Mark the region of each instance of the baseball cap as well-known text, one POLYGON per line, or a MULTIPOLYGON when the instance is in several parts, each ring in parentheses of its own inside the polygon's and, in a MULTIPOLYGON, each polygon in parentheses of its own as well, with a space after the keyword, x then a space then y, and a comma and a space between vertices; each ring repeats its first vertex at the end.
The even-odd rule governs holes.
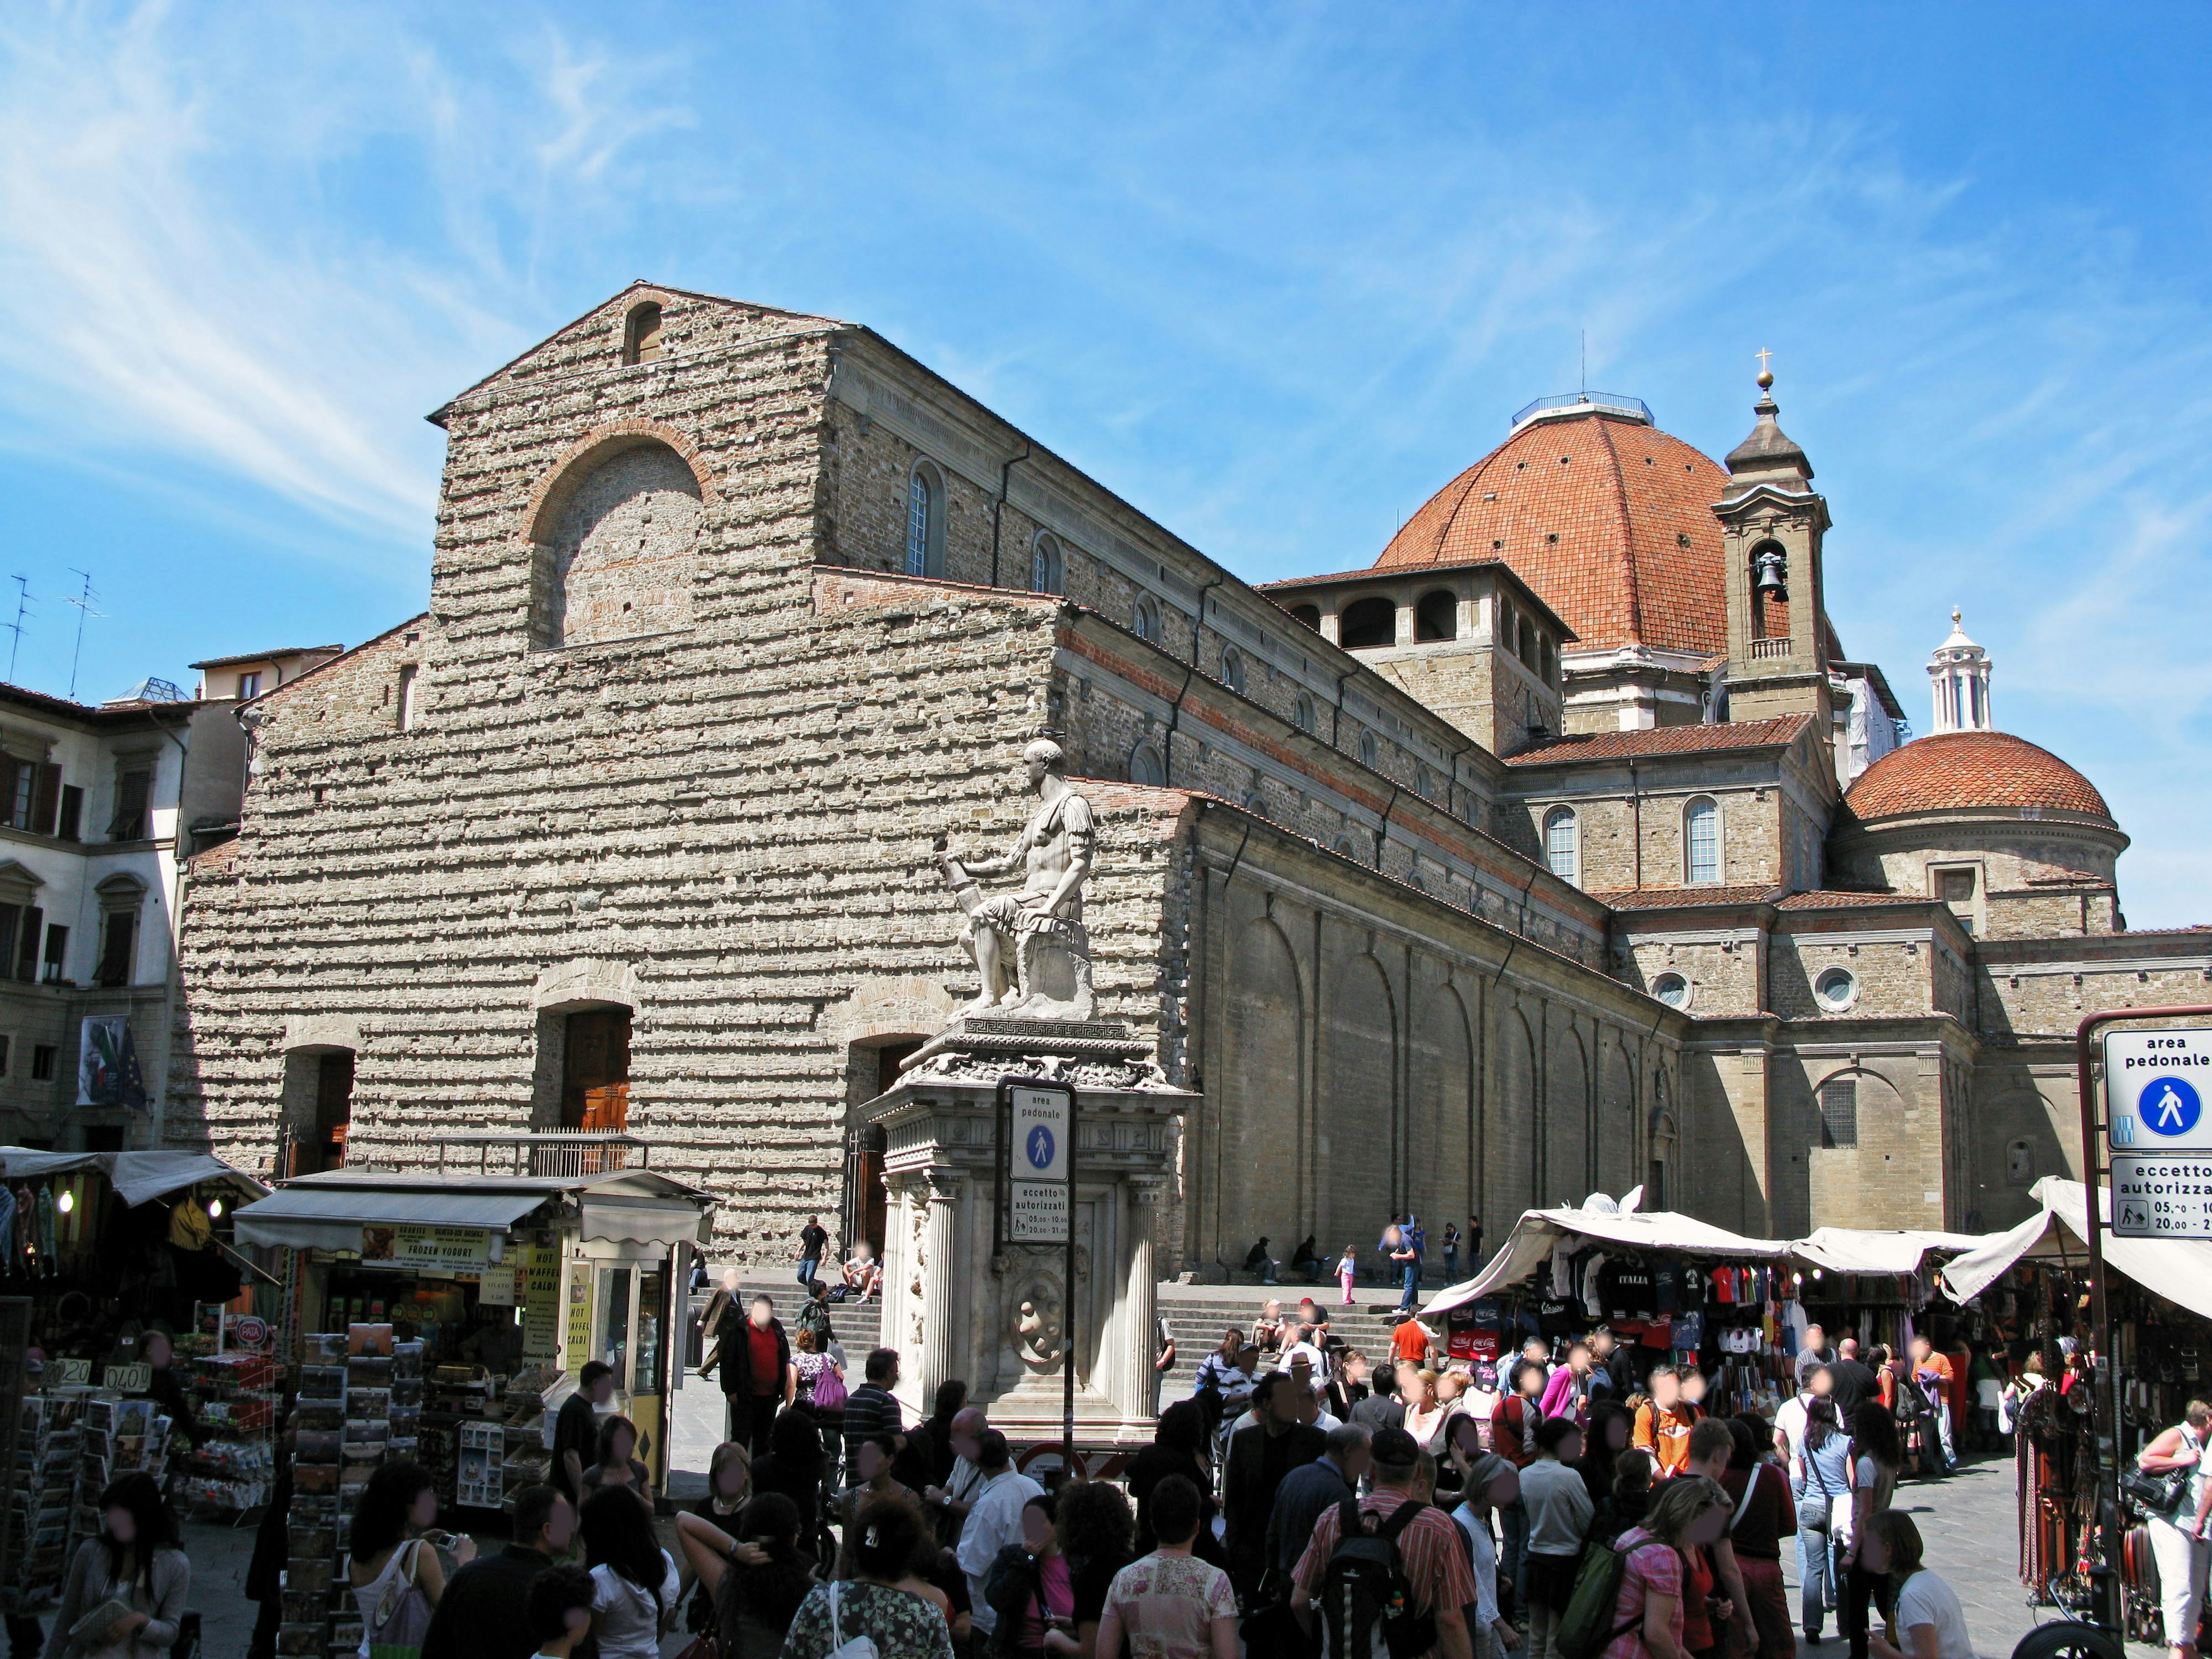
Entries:
POLYGON ((1410 1433, 1401 1428, 1385 1427, 1374 1434, 1370 1444, 1374 1462, 1395 1468, 1413 1466, 1418 1461, 1420 1449, 1419 1443, 1410 1433))

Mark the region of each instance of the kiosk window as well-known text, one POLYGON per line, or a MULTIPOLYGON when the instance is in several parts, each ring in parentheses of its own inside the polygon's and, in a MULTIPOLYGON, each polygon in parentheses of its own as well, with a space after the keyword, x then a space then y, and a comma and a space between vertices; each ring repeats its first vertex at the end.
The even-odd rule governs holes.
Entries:
POLYGON ((602 1359, 615 1370, 618 1386, 626 1386, 629 1377, 627 1364, 630 1346, 630 1297, 632 1270, 625 1267, 604 1270, 602 1277, 602 1359))

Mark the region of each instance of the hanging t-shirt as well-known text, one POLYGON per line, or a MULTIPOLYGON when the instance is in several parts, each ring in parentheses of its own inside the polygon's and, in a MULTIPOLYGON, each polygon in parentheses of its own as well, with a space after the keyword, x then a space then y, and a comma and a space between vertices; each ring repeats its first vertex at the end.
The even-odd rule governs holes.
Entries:
POLYGON ((1653 1269, 1652 1279, 1656 1311, 1662 1313, 1672 1313, 1677 1310, 1680 1298, 1680 1270, 1677 1265, 1662 1263, 1653 1269))
POLYGON ((1717 1304, 1733 1306, 1736 1301, 1735 1276, 1732 1270, 1724 1267, 1715 1269, 1711 1276, 1712 1298, 1717 1304))
POLYGON ((1540 1333, 1547 1335, 1561 1334, 1572 1330, 1581 1322, 1577 1304, 1566 1297, 1550 1297, 1543 1301, 1538 1307, 1537 1324, 1540 1333))
POLYGON ((1703 1272, 1694 1266, 1683 1267, 1681 1274, 1681 1303, 1685 1308, 1698 1308, 1704 1304, 1705 1295, 1705 1277, 1703 1272))
POLYGON ((1648 1269, 1636 1266, 1626 1266, 1615 1275, 1613 1288, 1607 1300, 1609 1312, 1613 1318, 1647 1317, 1653 1311, 1650 1274, 1648 1269))
POLYGON ((1602 1251, 1592 1253, 1582 1268, 1582 1297, 1585 1310, 1590 1318, 1601 1318, 1605 1313, 1604 1280, 1608 1258, 1602 1251))
POLYGON ((1693 1352, 1701 1348, 1704 1334, 1704 1323, 1702 1312, 1693 1310, 1679 1314, 1672 1320, 1672 1346, 1677 1352, 1693 1352))

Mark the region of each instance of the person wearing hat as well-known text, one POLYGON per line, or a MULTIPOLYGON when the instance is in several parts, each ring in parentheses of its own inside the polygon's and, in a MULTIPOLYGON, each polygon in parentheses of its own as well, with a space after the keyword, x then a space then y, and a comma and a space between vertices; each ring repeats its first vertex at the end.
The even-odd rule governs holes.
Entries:
POLYGON ((1499 1610, 1497 1595, 1498 1561, 1492 1514, 1498 1506, 1518 1500, 1519 1468, 1494 1452, 1471 1455, 1455 1439, 1451 1450, 1452 1461, 1461 1468, 1463 1498, 1451 1516, 1466 1540, 1477 1591, 1470 1633, 1475 1659, 1500 1659, 1501 1654, 1522 1645, 1522 1636, 1499 1610))

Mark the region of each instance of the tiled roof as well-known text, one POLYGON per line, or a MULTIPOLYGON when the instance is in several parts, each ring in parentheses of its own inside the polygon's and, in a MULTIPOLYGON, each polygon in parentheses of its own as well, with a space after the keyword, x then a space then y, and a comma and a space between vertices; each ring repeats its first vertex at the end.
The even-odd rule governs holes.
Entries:
POLYGON ((1710 653, 1727 648, 1723 537, 1711 507, 1720 499, 1729 477, 1717 463, 1679 440, 1634 421, 1595 414, 1532 422, 1437 493, 1399 530, 1376 562, 1382 567, 1459 562, 1502 556, 1591 648, 1640 643, 1660 648, 1710 653))
POLYGON ((1711 723, 1568 735, 1524 749, 1503 758, 1510 766, 1650 757, 1786 744, 1795 740, 1813 720, 1811 714, 1797 714, 1760 721, 1711 723))
POLYGON ((1891 892, 1870 892, 1830 890, 1817 890, 1790 894, 1778 902, 1778 908, 1787 910, 1842 908, 1928 903, 1933 902, 1925 896, 1891 892))
POLYGON ((1771 883, 1738 885, 1710 884, 1592 890, 1589 896, 1617 911, 1692 908, 1772 902, 1783 890, 1771 883))
POLYGON ((1915 812, 1982 808, 2028 808, 2072 812, 2112 820, 2106 801, 2085 777, 2049 751, 2011 734, 1995 732, 1935 733, 1908 743, 1877 761, 1853 782, 1844 798, 1847 811, 1863 820, 1915 812))

